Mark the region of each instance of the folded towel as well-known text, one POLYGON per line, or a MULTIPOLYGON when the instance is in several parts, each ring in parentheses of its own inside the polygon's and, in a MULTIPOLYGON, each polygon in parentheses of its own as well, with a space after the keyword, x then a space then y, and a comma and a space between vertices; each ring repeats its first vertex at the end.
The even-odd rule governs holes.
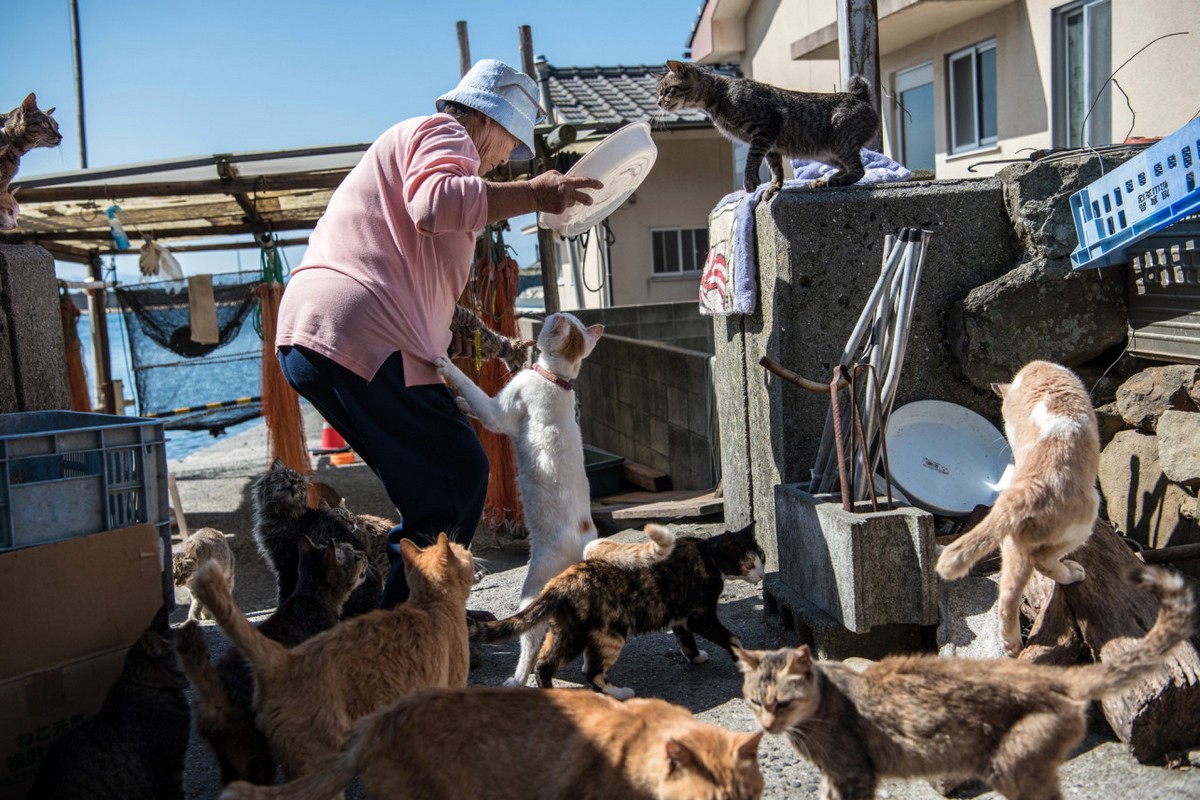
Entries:
MULTIPOLYGON (((769 184, 761 184, 752 194, 741 190, 722 197, 710 216, 710 250, 700 288, 701 312, 714 315, 737 314, 752 314, 756 308, 757 290, 757 250, 755 210, 769 184), (737 202, 732 229, 727 237, 714 235, 714 224, 727 205, 737 202), (727 297, 727 285, 733 285, 732 298, 727 297), (726 272, 732 269, 732 282, 726 272)), ((912 173, 907 168, 878 152, 864 148, 861 153, 866 173, 858 183, 877 183, 908 180, 912 173)), ((796 177, 783 183, 785 188, 807 188, 812 181, 833 174, 837 168, 819 162, 792 160, 796 177)))

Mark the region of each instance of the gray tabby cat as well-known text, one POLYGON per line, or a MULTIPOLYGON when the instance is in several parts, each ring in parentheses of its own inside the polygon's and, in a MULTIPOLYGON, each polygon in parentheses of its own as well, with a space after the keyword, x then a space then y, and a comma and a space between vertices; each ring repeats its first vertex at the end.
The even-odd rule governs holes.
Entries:
POLYGON ((694 64, 668 60, 668 71, 658 81, 658 105, 668 111, 697 107, 708 113, 717 129, 728 138, 750 144, 744 170, 744 188, 748 193, 757 189, 759 168, 765 156, 771 172, 771 183, 762 200, 768 200, 783 187, 783 157, 814 160, 837 167, 840 171, 812 183, 812 187, 853 185, 865 174, 860 151, 878 132, 881 120, 874 108, 869 83, 859 75, 851 78, 848 92, 818 93, 792 91, 747 79, 726 77, 694 64))

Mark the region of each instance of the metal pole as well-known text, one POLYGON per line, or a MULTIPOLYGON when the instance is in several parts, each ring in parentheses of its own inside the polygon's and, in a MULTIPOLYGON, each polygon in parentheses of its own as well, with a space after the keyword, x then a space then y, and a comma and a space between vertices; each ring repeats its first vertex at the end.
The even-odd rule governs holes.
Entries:
POLYGON ((77 0, 69 0, 74 61, 76 99, 78 111, 78 128, 81 168, 86 169, 88 165, 87 154, 82 66, 79 17, 77 0))
POLYGON ((456 26, 460 63, 460 76, 466 74, 470 69, 472 63, 471 61, 467 25, 467 21, 461 20, 456 22, 456 26))
MULTIPOLYGON (((92 327, 92 336, 96 399, 104 414, 116 414, 116 405, 111 376, 110 344, 108 335, 106 306, 107 286, 102 285, 98 288, 89 290, 88 295, 89 320, 92 327)), ((92 253, 88 267, 89 279, 103 281, 103 266, 99 253, 92 253)))
MULTIPOLYGON (((558 251, 554 232, 538 226, 538 247, 542 279, 544 306, 546 315, 559 311, 561 307, 560 303, 557 280, 558 270, 558 251)), ((519 28, 519 38, 523 71, 537 82, 538 76, 534 60, 531 27, 522 24, 519 28)), ((547 169, 547 160, 541 137, 536 137, 538 149, 535 158, 534 174, 539 174, 547 169)))
MULTIPOLYGON (((859 75, 866 79, 871 88, 875 108, 878 113, 881 108, 880 87, 877 0, 837 0, 840 74, 843 91, 848 87, 851 76, 859 75)), ((873 150, 882 151, 881 130, 866 146, 873 150)))

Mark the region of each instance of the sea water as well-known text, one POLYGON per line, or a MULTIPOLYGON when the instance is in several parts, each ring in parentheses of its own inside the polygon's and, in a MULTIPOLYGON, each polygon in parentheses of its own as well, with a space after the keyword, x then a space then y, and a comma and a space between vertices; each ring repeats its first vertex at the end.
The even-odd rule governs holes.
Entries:
MULTIPOLYGON (((136 384, 128 352, 128 338, 124 325, 124 312, 111 311, 106 314, 110 347, 111 375, 114 380, 121 380, 124 397, 130 403, 125 413, 132 415, 137 413, 135 393, 136 384)), ((237 433, 264 423, 260 417, 227 427, 222 434, 215 436, 206 430, 193 431, 176 429, 165 431, 167 460, 176 460, 213 444, 222 436, 237 433)), ((94 365, 92 350, 92 333, 89 315, 85 313, 78 320, 77 327, 89 389, 89 397, 95 398, 94 365)), ((218 398, 224 400, 239 396, 234 390, 230 390, 229 397, 218 398)))

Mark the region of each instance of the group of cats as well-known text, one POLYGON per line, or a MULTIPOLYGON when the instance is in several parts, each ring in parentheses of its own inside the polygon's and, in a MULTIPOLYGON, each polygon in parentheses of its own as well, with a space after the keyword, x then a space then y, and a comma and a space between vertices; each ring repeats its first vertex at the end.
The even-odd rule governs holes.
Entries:
POLYGON ((52 116, 54 108, 43 111, 38 109, 35 93, 30 93, 21 104, 6 114, 0 114, 0 231, 13 229, 17 226, 18 204, 9 187, 18 170, 21 157, 34 147, 56 147, 61 141, 62 137, 52 116))

